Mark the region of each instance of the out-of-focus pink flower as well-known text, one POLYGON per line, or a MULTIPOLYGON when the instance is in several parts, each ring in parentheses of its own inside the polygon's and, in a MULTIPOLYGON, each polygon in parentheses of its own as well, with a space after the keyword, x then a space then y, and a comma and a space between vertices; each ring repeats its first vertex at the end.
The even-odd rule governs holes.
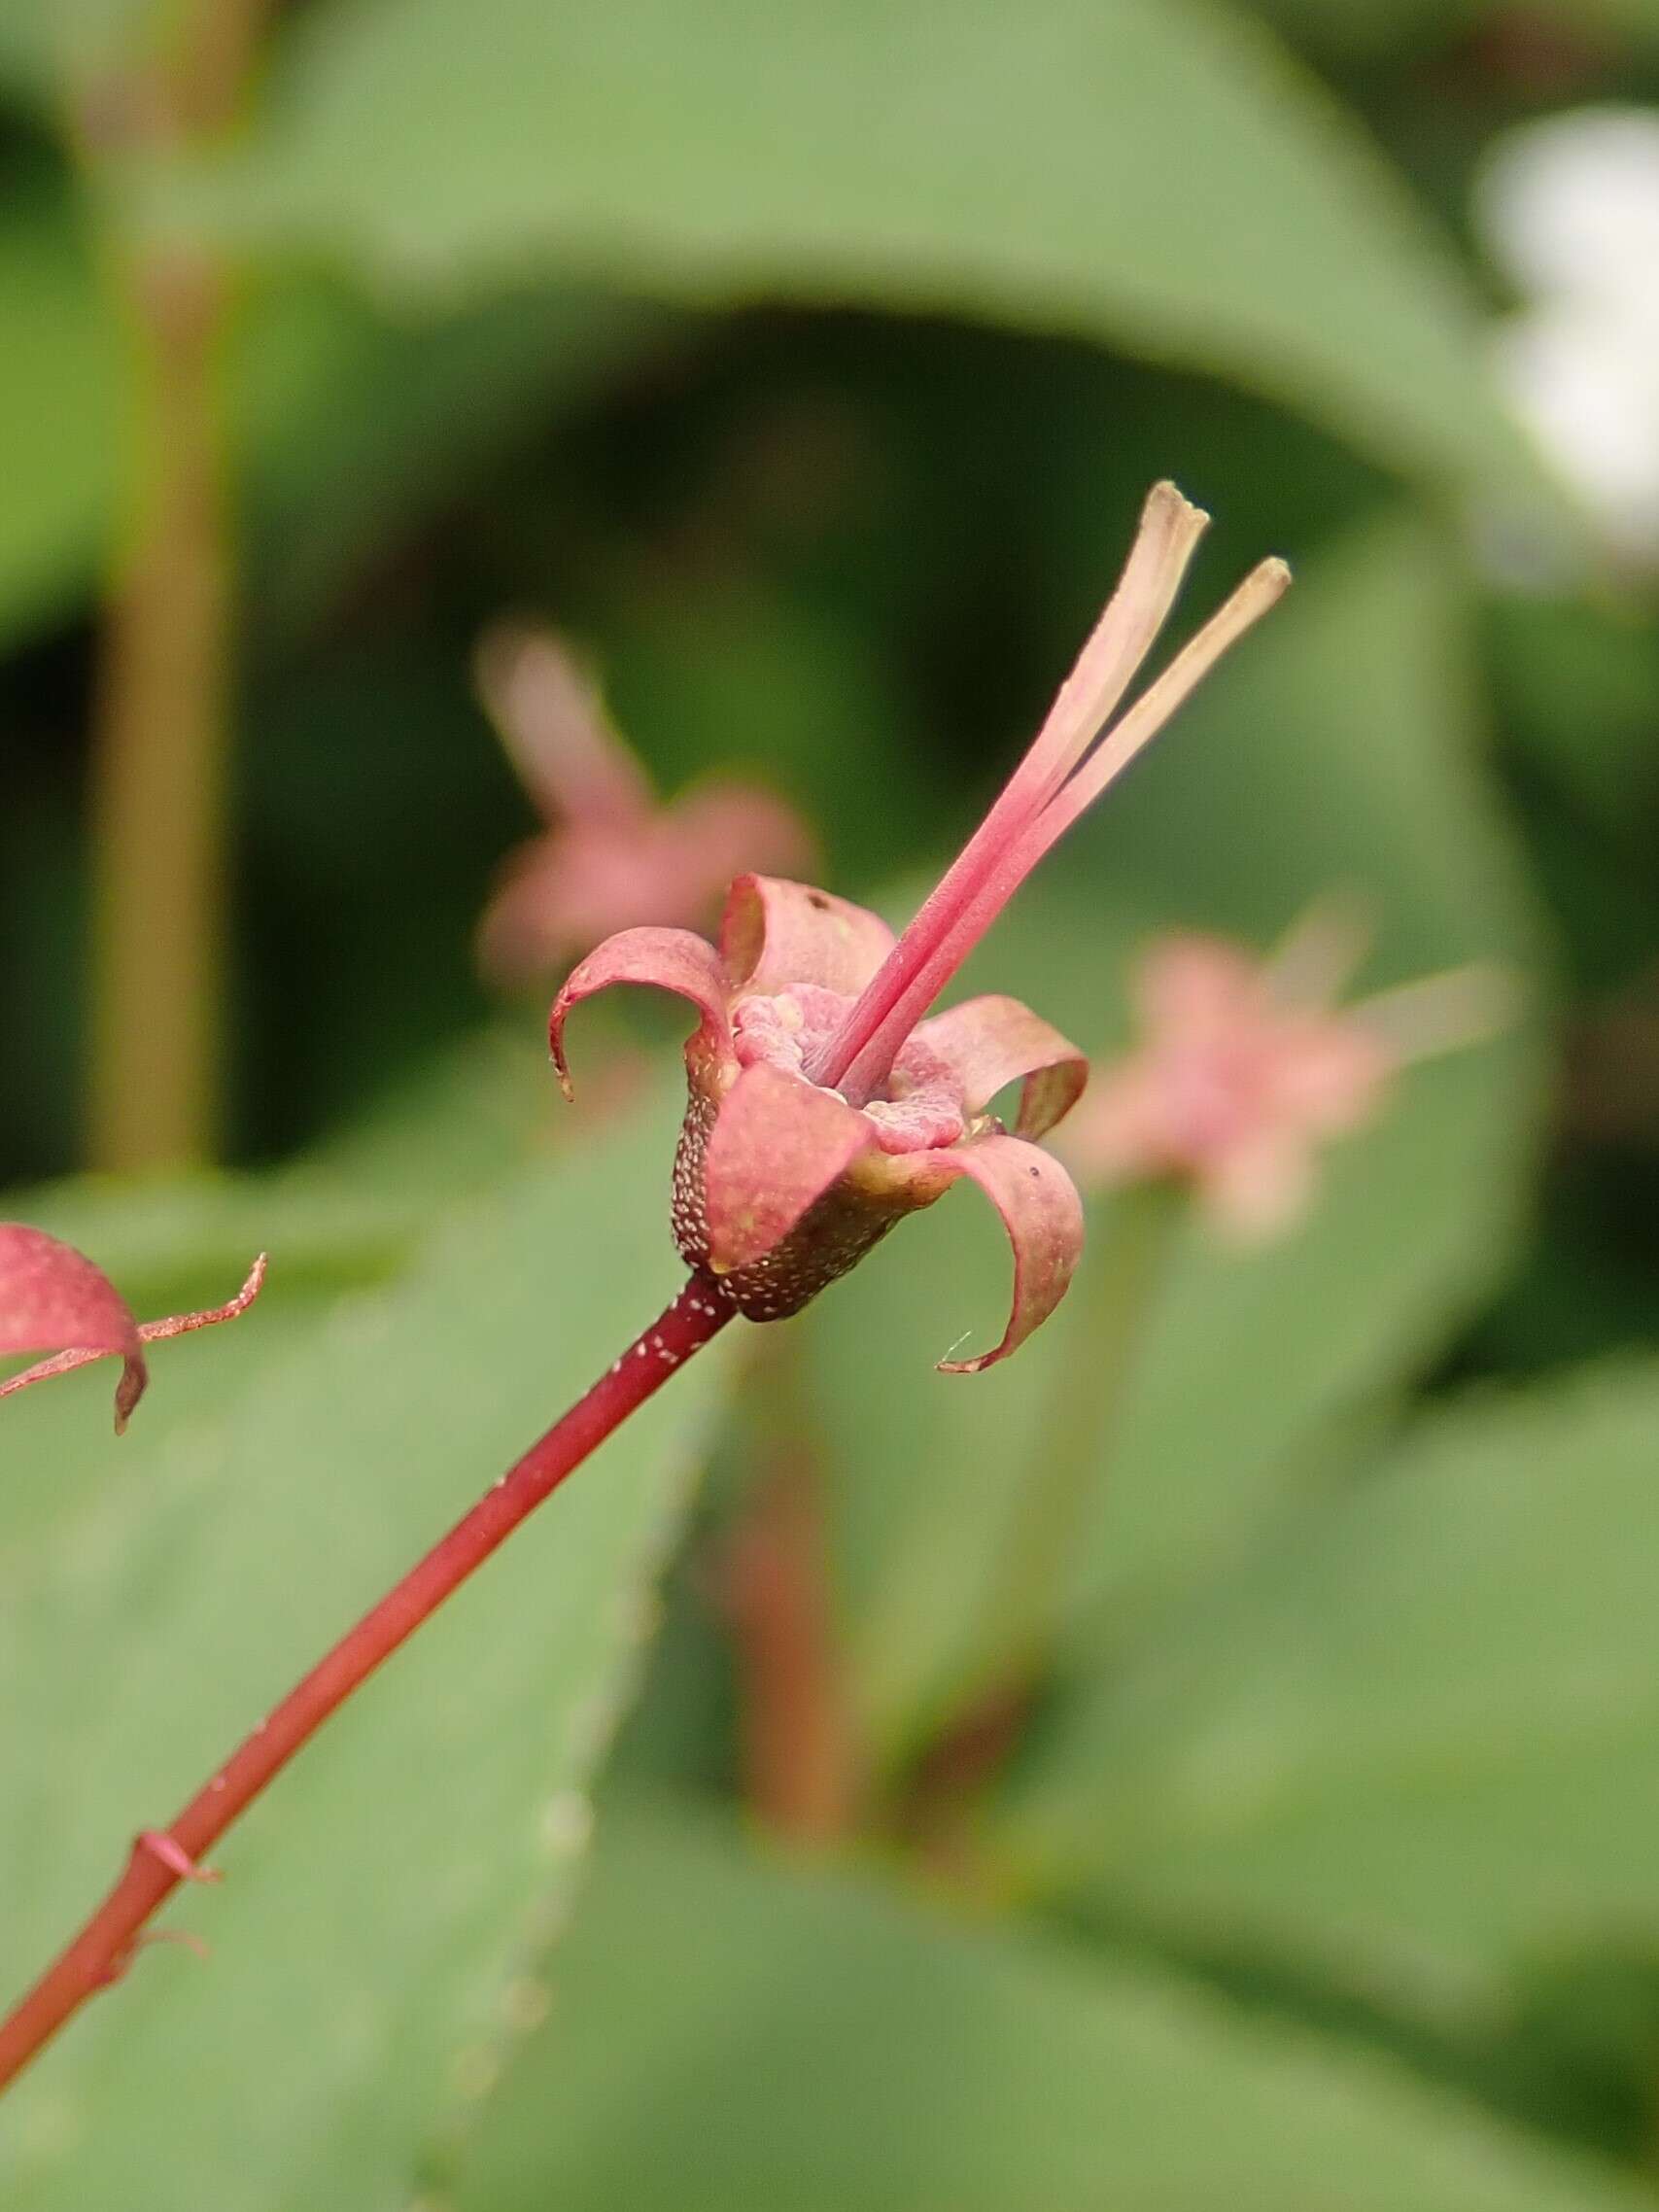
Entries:
POLYGON ((479 961, 490 982, 509 989, 551 978, 579 950, 624 925, 704 923, 715 914, 726 885, 744 867, 805 872, 813 864, 813 843, 802 819, 783 800, 737 782, 708 781, 669 805, 659 805, 641 763, 608 722, 597 693, 561 642, 548 633, 501 625, 485 635, 476 660, 480 693, 509 756, 548 827, 510 855, 479 927, 479 961))
POLYGON ((1152 943, 1136 966, 1130 990, 1141 1040, 1127 1054, 1102 1067, 1068 1135, 1066 1154, 1084 1180, 1107 1185, 1167 1177, 1190 1183, 1217 1225, 1243 1240, 1268 1238, 1291 1227, 1310 1204, 1322 1146, 1373 1121, 1403 1064, 1492 1036, 1507 1020, 1513 994, 1498 971, 1479 965, 1452 971, 1339 1008, 1335 1001, 1365 950, 1365 935, 1346 913, 1332 907, 1311 909, 1274 955, 1264 958, 1224 938, 1175 932, 1152 943))
POLYGON ((120 1434, 146 1389, 148 1375, 143 1346, 234 1318, 248 1308, 262 1287, 266 1262, 261 1254, 237 1296, 223 1306, 140 1325, 104 1273, 73 1247, 26 1225, 0 1223, 0 1356, 50 1351, 53 1356, 0 1383, 0 1398, 104 1357, 120 1357, 123 1367, 116 1392, 116 1429, 120 1434))
POLYGON ((1278 599, 1290 577, 1282 562, 1264 562, 1105 736, 1100 735, 1161 627, 1207 518, 1167 483, 1153 490, 1122 581, 1037 737, 978 831, 900 938, 866 910, 801 883, 745 874, 731 887, 716 946, 679 929, 633 928, 602 945, 570 974, 551 1012, 551 1046, 565 1080, 564 1024, 573 1005, 613 983, 647 984, 687 997, 700 1017, 686 1052, 690 1097, 675 1166, 673 1218, 678 1250, 754 1320, 791 1314, 853 1263, 899 1221, 967 1176, 995 1205, 1014 1250, 1014 1308, 1001 1341, 980 1359, 941 1363, 950 1371, 976 1371, 1010 1354, 1059 1303, 1081 1252, 1083 1210, 1069 1176, 1036 1142, 1076 1103, 1088 1075, 1082 1054, 1015 999, 976 998, 925 1020, 939 994, 1039 860, 1167 720, 1229 643, 1278 599), (1013 1135, 985 1109, 1014 1081, 1023 1086, 1013 1135))

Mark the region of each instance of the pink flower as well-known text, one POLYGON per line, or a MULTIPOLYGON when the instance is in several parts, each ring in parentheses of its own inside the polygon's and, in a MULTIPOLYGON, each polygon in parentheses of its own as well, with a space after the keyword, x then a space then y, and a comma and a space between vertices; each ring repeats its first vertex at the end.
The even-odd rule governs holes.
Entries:
POLYGON ((1221 938, 1172 932, 1148 947, 1134 972, 1131 994, 1143 1041, 1101 1073, 1068 1136, 1067 1156, 1087 1179, 1106 1184, 1172 1177, 1190 1183, 1217 1226, 1243 1240, 1267 1238, 1291 1227, 1311 1203, 1321 1147, 1374 1121, 1404 1064, 1491 1035, 1506 1020, 1511 994, 1496 971, 1475 967, 1456 970, 1338 1009, 1334 1001, 1365 951, 1365 934, 1335 906, 1312 909, 1269 959, 1221 938))
POLYGON ((549 634, 504 626, 486 634, 476 662, 480 691, 515 768, 548 826, 510 856, 479 927, 479 959, 487 978, 503 988, 540 981, 600 936, 629 923, 699 923, 715 913, 727 882, 746 862, 791 871, 811 865, 813 845, 802 820, 781 800, 742 784, 708 783, 665 807, 657 803, 642 765, 609 724, 596 692, 562 644, 549 634))
POLYGON ((1290 577, 1282 562, 1265 562, 1104 737, 1099 736, 1162 625, 1207 518, 1166 483, 1152 492, 1122 580, 1036 739, 973 838, 900 938, 868 911, 800 883, 745 874, 731 886, 716 947, 685 931, 639 927, 608 940, 574 969, 554 1004, 549 1028, 554 1058, 569 1090, 562 1031, 572 1006, 612 983, 646 984, 683 995, 700 1019, 686 1049, 690 1100, 675 1164, 673 1216, 678 1250, 753 1320, 793 1314, 906 1216, 966 1176, 997 1208, 1014 1251, 1013 1313, 999 1344, 975 1360, 940 1363, 950 1372, 974 1372, 1010 1354, 1058 1305, 1082 1250, 1083 1211, 1070 1176, 1036 1143, 1076 1102, 1088 1078, 1085 1057, 1042 1019, 1010 997, 974 998, 927 1020, 930 1007, 1036 863, 1161 727, 1227 645, 1279 597, 1290 577), (1022 1085, 1013 1134, 986 1110, 1003 1087, 1022 1085))
POLYGON ((224 1306, 140 1325, 103 1272, 72 1247, 25 1225, 0 1223, 0 1356, 51 1351, 54 1356, 0 1383, 0 1398, 104 1357, 121 1357, 123 1369, 116 1391, 116 1429, 122 1433, 148 1383, 144 1345, 230 1320, 247 1309, 262 1287, 266 1262, 259 1256, 240 1293, 224 1306))

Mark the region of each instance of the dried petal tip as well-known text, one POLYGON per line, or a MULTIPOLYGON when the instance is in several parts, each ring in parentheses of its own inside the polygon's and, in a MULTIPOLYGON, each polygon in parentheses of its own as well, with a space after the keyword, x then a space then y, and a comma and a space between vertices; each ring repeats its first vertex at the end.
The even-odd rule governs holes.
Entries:
POLYGON ((116 1433, 122 1433, 149 1381, 143 1346, 235 1318, 248 1308, 262 1289, 267 1260, 260 1254, 239 1293, 224 1305, 140 1326, 104 1273, 76 1249, 26 1225, 0 1224, 0 1356, 50 1350, 52 1356, 0 1383, 0 1398, 105 1357, 121 1357, 123 1368, 115 1395, 116 1433))

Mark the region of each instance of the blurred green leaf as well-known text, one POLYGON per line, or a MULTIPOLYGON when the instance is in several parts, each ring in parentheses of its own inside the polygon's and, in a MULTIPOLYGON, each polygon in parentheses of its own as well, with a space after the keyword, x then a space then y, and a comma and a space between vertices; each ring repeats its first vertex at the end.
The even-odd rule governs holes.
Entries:
POLYGON ((338 285, 297 282, 270 286, 242 336, 238 366, 253 435, 250 503, 259 621, 294 624, 321 611, 382 546, 424 523, 459 497, 499 454, 690 327, 660 307, 576 288, 519 287, 449 315, 397 316, 338 285))
MULTIPOLYGON (((473 472, 526 431, 590 392, 682 326, 663 309, 573 288, 523 287, 454 314, 391 315, 340 285, 279 281, 257 287, 236 332, 228 369, 256 580, 251 613, 260 625, 294 624, 317 615, 386 541, 410 531, 458 495, 473 472)), ((110 551, 121 493, 123 357, 119 320, 98 280, 95 210, 44 188, 16 195, 0 220, 0 649, 81 602, 110 551)))
POLYGON ((1131 352, 1211 370, 1305 409, 1394 467, 1464 483, 1532 484, 1533 467, 1485 383, 1477 315, 1448 252, 1361 132, 1258 26, 1188 0, 1054 0, 1014 12, 995 0, 858 0, 809 12, 740 0, 694 12, 657 0, 560 11, 536 0, 408 0, 326 8, 298 26, 271 95, 263 137, 185 190, 185 204, 231 236, 336 256, 392 291, 448 297, 553 266, 704 303, 778 296, 950 310, 1099 338, 1131 352))
POLYGON ((90 550, 107 534, 114 494, 121 362, 118 333, 95 285, 88 247, 63 204, 48 194, 32 192, 16 196, 0 215, 0 648, 30 624, 55 616, 84 588, 90 550))
POLYGON ((121 57, 144 32, 154 33, 159 12, 156 0, 9 0, 0 13, 0 87, 19 93, 47 112, 58 111, 68 93, 95 80, 97 73, 121 57))
POLYGON ((1488 613, 1492 674, 1506 734, 1549 786, 1550 799, 1564 799, 1619 848, 1659 844, 1659 743, 1655 743, 1654 703, 1659 696, 1659 636, 1646 605, 1528 599, 1500 599, 1488 613))
POLYGON ((751 1852, 729 1830, 663 1811, 604 1820, 594 1881, 551 1971, 551 2009, 480 2114, 452 2196, 463 2212, 581 2212, 587 2207, 709 2212, 763 2206, 781 2212, 1011 2212, 1011 2208, 1155 2206, 1161 2212, 1604 2212, 1647 2201, 1642 2193, 1503 2130, 1395 2071, 1266 2027, 1147 1969, 1094 1969, 1054 1945, 958 1925, 868 1883, 793 1868, 751 1852))
MULTIPOLYGON (((1536 959, 1535 924, 1506 830, 1471 757, 1466 644, 1434 540, 1388 523, 1312 564, 1273 622, 1214 678, 1131 783, 1109 801, 1059 882, 1023 893, 967 980, 1022 995, 1088 1046, 1123 1036, 1124 962, 1150 930, 1172 923, 1226 928, 1266 946, 1317 893, 1348 889, 1367 903, 1380 928, 1374 974, 1382 981, 1490 955, 1524 969, 1536 959)), ((1099 1490, 1061 1602, 1075 1642, 1123 1634, 1127 1608, 1197 1573, 1299 1475, 1331 1422, 1345 1423, 1432 1354, 1506 1263, 1538 1104, 1537 1039, 1520 1034, 1408 1074, 1374 1129, 1332 1148, 1312 1218, 1280 1245, 1240 1255, 1191 1226, 1181 1232, 1101 1461, 1099 1490)), ((883 1750, 903 1749, 989 1663, 999 1568, 1034 1456, 1046 1449, 1065 1373, 1103 1358, 1087 1340, 1089 1269, 1113 1265, 1114 1213, 1098 1204, 1079 1288, 1054 1321, 1003 1368, 968 1380, 928 1371, 963 1331, 983 1346, 1007 1301, 1007 1253, 994 1227, 956 1196, 906 1229, 809 1315, 817 1405, 832 1457, 842 1602, 860 1704, 883 1750)))
POLYGON ((1503 4, 1504 0, 1248 0, 1251 9, 1288 36, 1303 41, 1316 52, 1372 60, 1403 50, 1440 50, 1503 4))
POLYGON ((1197 1593, 1118 1675, 1089 1683, 1060 1714, 1024 1770, 1006 1816, 1006 1838, 1043 1883, 1120 1921, 1128 1913, 1198 1944, 1301 1960, 1392 2005, 1484 2022, 1513 1975, 1598 1951, 1651 1947, 1659 1935, 1659 1538, 1653 1509, 1659 1365, 1594 1370, 1504 1400, 1486 1397, 1427 1420, 1365 1487, 1283 1527, 1229 1577, 1197 1593))
MULTIPOLYGON (((676 1380, 328 1729, 224 1847, 225 1891, 188 1897, 178 1918, 213 1939, 213 1963, 149 1954, 34 2069, 0 2117, 0 2169, 15 2212, 120 2204, 124 2212, 403 2205, 412 2190, 414 2146, 468 2094, 509 2017, 514 1956, 544 1922, 585 1825, 585 1792, 650 1618, 648 1584, 705 1434, 723 1366, 715 1354, 676 1380)), ((0 1980, 11 1987, 35 1970, 114 1874, 134 1827, 165 1815, 294 1676, 646 1323, 677 1280, 664 1221, 672 1115, 648 1115, 567 1172, 517 1174, 493 1197, 451 1212, 397 1285, 337 1302, 225 1403, 194 1406, 185 1346, 118 1454, 72 1384, 58 1386, 55 1451, 71 1511, 0 1553, 0 1670, 11 1705, 0 1850, 8 1907, 0 1936, 0 1980)))

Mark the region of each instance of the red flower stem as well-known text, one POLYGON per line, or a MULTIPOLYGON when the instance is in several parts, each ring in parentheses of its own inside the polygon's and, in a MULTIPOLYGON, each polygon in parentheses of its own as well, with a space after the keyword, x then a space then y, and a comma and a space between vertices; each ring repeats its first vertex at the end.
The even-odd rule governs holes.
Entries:
POLYGON ((337 1709, 614 1430, 731 1319, 735 1310, 719 1284, 695 1272, 662 1316, 387 1595, 380 1600, 258 1726, 163 1832, 148 1831, 133 1846, 125 1870, 105 1900, 0 2027, 0 2090, 10 2083, 86 1998, 120 1978, 147 1923, 176 1885, 337 1709))

